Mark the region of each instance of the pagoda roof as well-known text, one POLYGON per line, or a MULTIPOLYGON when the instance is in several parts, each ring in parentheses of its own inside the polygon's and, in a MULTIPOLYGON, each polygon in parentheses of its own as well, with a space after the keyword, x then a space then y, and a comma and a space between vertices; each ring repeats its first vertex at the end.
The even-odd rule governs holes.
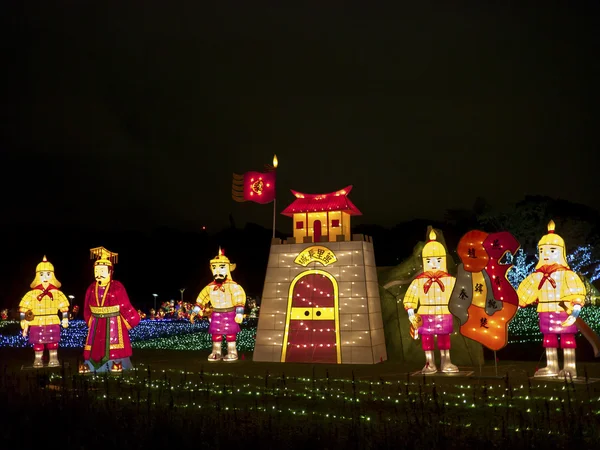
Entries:
POLYGON ((283 210, 281 214, 291 217, 297 213, 321 212, 338 211, 346 212, 351 215, 363 215, 347 196, 352 189, 352 184, 343 189, 325 194, 307 194, 292 190, 291 191, 296 198, 292 203, 283 210))

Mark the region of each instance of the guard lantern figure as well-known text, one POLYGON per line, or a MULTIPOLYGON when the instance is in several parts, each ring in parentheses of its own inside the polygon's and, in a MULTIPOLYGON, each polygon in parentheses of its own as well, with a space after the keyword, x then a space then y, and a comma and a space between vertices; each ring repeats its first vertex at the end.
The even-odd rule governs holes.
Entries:
POLYGON ((197 297, 196 304, 190 316, 190 321, 193 322, 196 315, 209 317, 210 323, 208 331, 212 336, 213 348, 207 360, 213 362, 222 360, 230 362, 238 359, 236 344, 236 336, 240 331, 239 324, 243 322, 244 309, 246 301, 246 295, 243 289, 239 284, 232 280, 231 273, 237 265, 231 263, 219 247, 219 253, 214 259, 210 260, 210 266, 214 280, 204 288, 197 297), (222 341, 225 334, 227 345, 227 354, 223 357, 222 350, 222 341))
POLYGON ((542 237, 538 244, 539 260, 534 272, 526 277, 520 284, 517 290, 520 308, 538 302, 537 308, 540 330, 543 336, 543 346, 546 350, 547 366, 536 371, 535 376, 542 376, 577 377, 575 354, 576 343, 575 338, 578 329, 575 323, 585 300, 586 288, 579 276, 569 268, 566 258, 565 242, 562 237, 555 233, 555 223, 551 220, 548 224, 548 233, 542 237), (560 337, 560 346, 563 350, 564 360, 563 369, 559 371, 558 362, 558 357, 559 335, 560 337))
POLYGON ((99 372, 120 372, 132 368, 130 357, 132 353, 129 335, 129 331, 140 323, 140 315, 131 304, 124 286, 120 282, 113 279, 114 264, 117 260, 118 255, 100 247, 91 249, 91 258, 98 258, 94 264, 94 273, 96 281, 89 286, 86 292, 84 304, 84 318, 89 328, 84 348, 84 362, 79 369, 80 373, 99 372))
POLYGON ((26 293, 19 304, 20 320, 22 331, 24 338, 29 331, 29 341, 33 346, 35 355, 33 365, 34 369, 43 367, 42 355, 46 347, 49 351, 48 367, 55 367, 60 365, 57 356, 57 351, 60 339, 60 327, 61 323, 64 328, 68 328, 68 320, 69 302, 65 295, 59 290, 61 283, 56 279, 53 266, 44 255, 42 262, 37 265, 34 279, 29 286, 33 289, 26 293), (58 312, 61 313, 62 320, 59 319, 58 312))
POLYGON ((422 370, 422 374, 433 374, 438 371, 435 361, 434 352, 435 344, 434 340, 437 335, 437 343, 441 356, 441 371, 447 373, 458 372, 458 368, 450 360, 450 335, 453 330, 453 317, 448 308, 449 299, 456 281, 454 277, 447 273, 446 250, 442 244, 436 240, 436 232, 431 228, 428 241, 422 249, 423 272, 411 282, 403 301, 416 339, 419 335, 422 340, 422 347, 425 353, 426 363, 422 370))

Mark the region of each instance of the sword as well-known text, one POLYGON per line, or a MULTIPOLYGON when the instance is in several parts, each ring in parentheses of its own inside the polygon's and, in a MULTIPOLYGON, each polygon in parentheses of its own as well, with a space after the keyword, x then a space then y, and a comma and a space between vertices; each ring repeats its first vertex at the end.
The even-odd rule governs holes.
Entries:
MULTIPOLYGON (((586 324, 580 317, 577 317, 575 323, 578 329, 590 344, 591 344, 596 358, 600 357, 600 337, 595 333, 593 329, 586 324)), ((567 312, 566 302, 562 301, 558 304, 567 312)))

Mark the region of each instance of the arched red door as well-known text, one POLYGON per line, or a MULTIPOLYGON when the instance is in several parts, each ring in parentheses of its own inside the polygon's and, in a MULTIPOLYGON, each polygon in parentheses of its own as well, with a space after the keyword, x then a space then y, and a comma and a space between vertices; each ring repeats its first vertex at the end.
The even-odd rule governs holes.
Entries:
POLYGON ((337 289, 335 289, 332 280, 327 276, 321 273, 309 273, 296 280, 291 291, 291 307, 288 314, 286 328, 287 336, 283 361, 288 362, 327 363, 338 363, 337 339, 335 315, 337 289))

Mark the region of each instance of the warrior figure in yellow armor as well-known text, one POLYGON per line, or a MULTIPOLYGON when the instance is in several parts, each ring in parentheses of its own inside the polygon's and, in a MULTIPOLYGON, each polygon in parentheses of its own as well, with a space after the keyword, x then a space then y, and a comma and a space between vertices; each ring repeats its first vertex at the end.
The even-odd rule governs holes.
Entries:
POLYGON ((42 263, 37 264, 35 278, 29 286, 33 289, 26 293, 19 304, 20 322, 24 337, 29 331, 29 341, 33 346, 35 354, 33 368, 43 368, 42 358, 45 346, 49 351, 49 358, 48 367, 54 367, 59 366, 57 351, 60 339, 60 327, 61 323, 64 328, 68 328, 68 317, 69 303, 67 297, 59 290, 61 283, 56 279, 53 266, 44 255, 42 263), (62 322, 59 318, 58 312, 62 313, 62 322))
POLYGON ((403 301, 416 336, 420 335, 422 340, 422 347, 425 353, 426 364, 422 370, 422 374, 432 374, 437 372, 434 354, 434 337, 437 336, 437 343, 441 356, 441 371, 447 373, 458 372, 458 368, 450 360, 450 335, 453 330, 453 315, 449 312, 448 304, 456 279, 447 272, 446 251, 443 245, 436 240, 436 234, 432 229, 429 234, 429 240, 425 245, 422 251, 423 271, 411 282, 403 301))
POLYGON ((565 242, 562 237, 556 234, 554 221, 550 221, 548 225, 548 234, 544 235, 538 243, 539 259, 536 270, 522 281, 517 290, 520 308, 538 302, 537 308, 540 330, 543 335, 543 346, 546 350, 547 367, 537 370, 534 376, 567 376, 576 377, 575 350, 576 346, 575 335, 578 330, 575 322, 584 303, 586 291, 585 286, 579 276, 569 268, 566 258, 565 242), (557 350, 559 338, 564 357, 563 369, 559 371, 557 350), (567 311, 559 304, 563 301, 567 311))
POLYGON ((237 265, 231 263, 219 247, 219 253, 214 259, 210 260, 210 266, 214 280, 204 288, 198 296, 190 317, 192 324, 196 315, 209 317, 210 323, 208 332, 212 335, 213 347, 207 361, 236 361, 238 357, 236 345, 236 335, 241 331, 239 325, 243 321, 244 309, 246 301, 246 293, 239 284, 232 280, 231 273, 237 265), (227 354, 223 357, 222 350, 223 335, 226 335, 227 347, 227 354))

